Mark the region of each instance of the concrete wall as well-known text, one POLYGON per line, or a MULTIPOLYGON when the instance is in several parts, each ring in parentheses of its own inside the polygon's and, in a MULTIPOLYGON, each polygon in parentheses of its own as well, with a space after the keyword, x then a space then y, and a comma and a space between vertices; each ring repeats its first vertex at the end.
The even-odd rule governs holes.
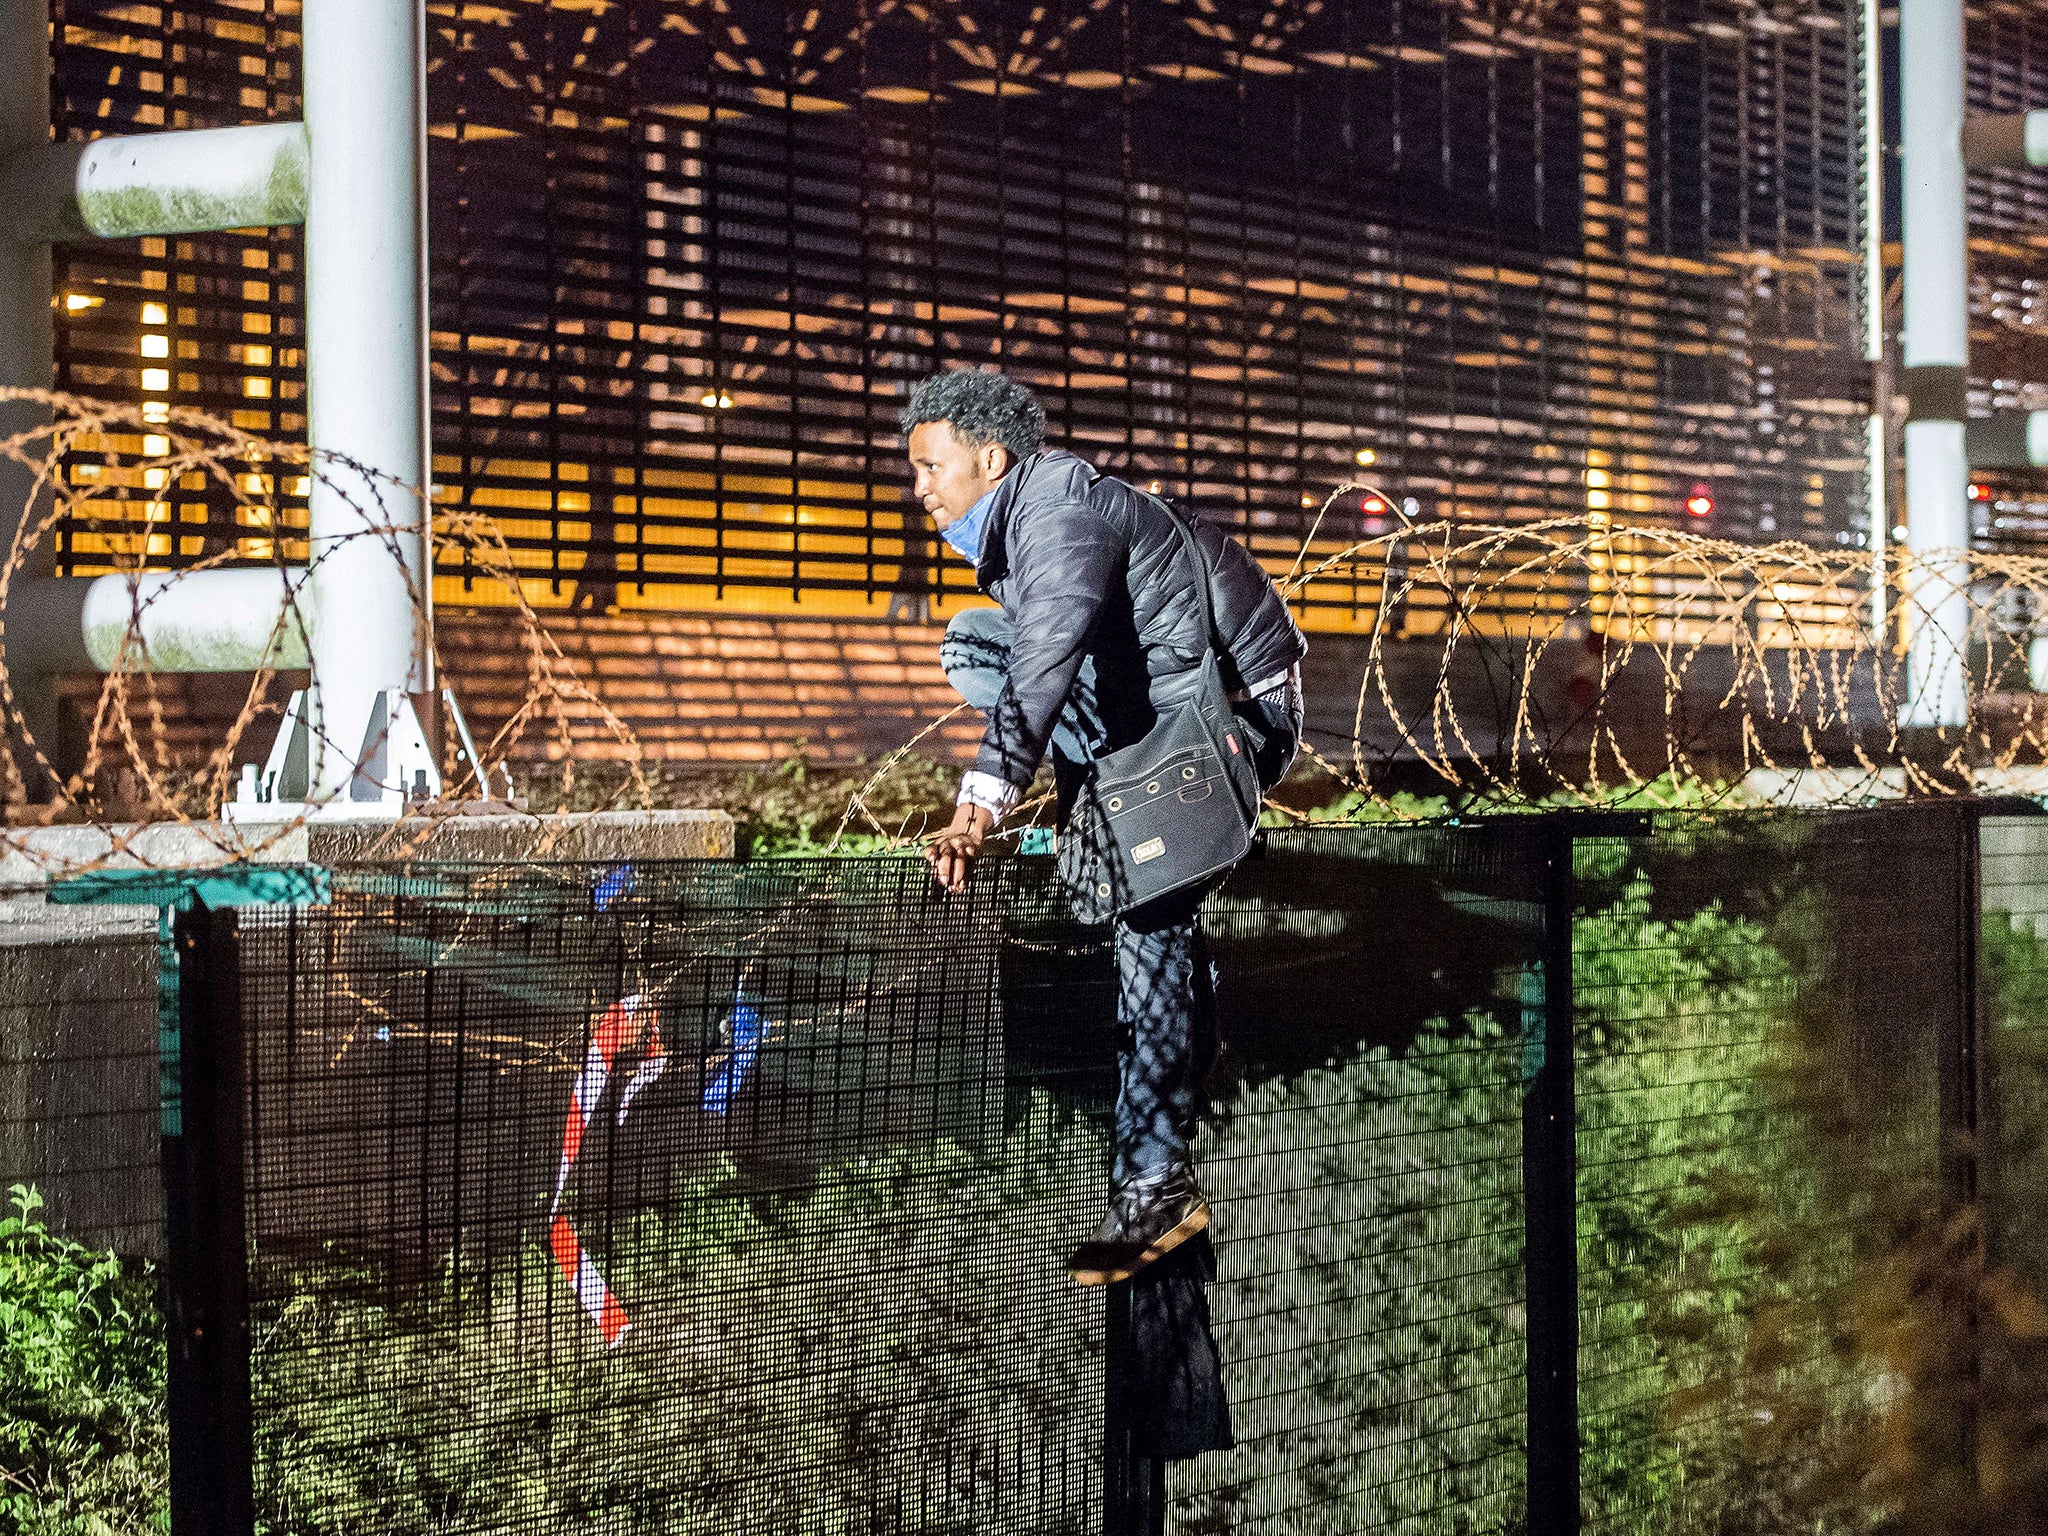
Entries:
POLYGON ((159 1256, 162 1204, 159 1158, 156 919, 152 910, 102 909, 53 914, 39 905, 0 903, 0 1192, 15 1184, 33 1185, 48 1203, 44 1214, 53 1226, 85 1242, 148 1257, 159 1256))

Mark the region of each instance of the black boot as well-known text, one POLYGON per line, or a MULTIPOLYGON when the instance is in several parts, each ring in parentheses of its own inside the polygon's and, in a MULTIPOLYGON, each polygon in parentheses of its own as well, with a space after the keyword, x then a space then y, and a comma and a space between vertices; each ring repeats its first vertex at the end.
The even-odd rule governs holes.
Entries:
POLYGON ((1116 1188, 1098 1232, 1080 1244, 1069 1260, 1070 1275, 1083 1286, 1107 1285, 1126 1279, 1207 1228, 1210 1212, 1190 1165, 1179 1163, 1134 1177, 1116 1188))

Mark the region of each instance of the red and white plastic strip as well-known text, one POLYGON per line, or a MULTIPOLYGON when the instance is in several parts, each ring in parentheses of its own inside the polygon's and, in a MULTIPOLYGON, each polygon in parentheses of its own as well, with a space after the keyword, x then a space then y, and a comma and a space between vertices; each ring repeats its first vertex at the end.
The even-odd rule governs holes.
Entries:
POLYGON ((583 1067, 576 1080, 564 1127, 561 1158, 550 1214, 550 1246, 556 1262, 609 1348, 617 1345, 631 1327, 631 1319, 580 1242, 579 1234, 560 1208, 590 1123, 607 1088, 618 1057, 629 1045, 638 1047, 642 1060, 621 1095, 614 1122, 622 1125, 635 1098, 660 1077, 667 1064, 656 1011, 642 995, 633 994, 607 1008, 591 1034, 583 1067))

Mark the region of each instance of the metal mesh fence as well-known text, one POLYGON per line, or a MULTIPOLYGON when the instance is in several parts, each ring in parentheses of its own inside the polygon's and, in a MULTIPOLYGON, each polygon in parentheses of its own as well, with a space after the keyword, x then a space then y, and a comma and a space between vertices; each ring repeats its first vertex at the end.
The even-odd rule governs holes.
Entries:
POLYGON ((248 1154, 258 1506, 274 1529, 525 1531, 595 1520, 664 1529, 1081 1530, 1100 1499, 1101 1318, 1063 1277, 1060 1248, 1099 1197, 1101 1145, 1085 1092, 1004 1068, 993 891, 964 904, 932 899, 922 865, 897 863, 712 866, 618 872, 432 874, 350 881, 330 909, 254 916, 242 928, 251 1074, 248 1154))
MULTIPOLYGON (((1592 823, 1565 817, 1276 835, 1207 908, 1227 1037, 1196 1154, 1215 1212, 1210 1313, 1237 1445, 1167 1467, 1161 1506, 1126 1502, 1117 1308, 1066 1280, 1063 1256, 1101 1211, 1109 1149, 1116 989, 1104 939, 1070 920, 1046 859, 992 864, 964 899, 941 895, 914 859, 340 871, 330 903, 181 919, 186 1147, 171 1212, 172 1423, 226 1464, 246 1445, 254 1527, 270 1531, 1567 1531, 1733 1533, 1870 1527, 1898 1511, 1842 1479, 1913 1414, 1952 1417, 1923 1306, 1982 1316, 1945 1343, 1971 1381, 2025 1383, 2026 1339, 1997 1321, 2048 1279, 2041 1223, 2048 1019, 2048 822, 1947 805, 1850 815, 1592 823), (1983 1211, 1990 1279, 1940 1267, 1983 1211), (192 1318, 226 1343, 176 1385, 192 1318), (1877 1335, 1920 1317, 1904 1354, 1877 1335)), ((98 1069, 80 1050, 71 1099, 98 1069)))
MULTIPOLYGON (((747 1530, 1097 1530, 1104 1510, 1104 1323, 1100 1296, 1071 1286, 1061 1261, 1103 1200, 1115 992, 1104 945, 1068 917, 1041 860, 1007 864, 965 904, 938 895, 917 862, 674 866, 513 874, 465 870, 346 878, 331 908, 246 914, 241 928, 250 1107, 247 1156, 258 1511, 274 1530, 337 1519, 382 1530, 525 1530, 588 1517, 747 1530)), ((1238 1419, 1239 1449, 1175 1473, 1171 1518, 1247 1529, 1426 1528, 1446 1517, 1498 1523, 1521 1506, 1520 1043, 1540 907, 1530 889, 1528 826, 1283 842, 1216 905, 1213 924, 1231 1034, 1202 1151, 1224 1256, 1213 1311, 1238 1419), (1464 959, 1425 964, 1424 924, 1464 959)))
POLYGON ((1941 810, 1901 815, 1743 820, 1579 843, 1574 985, 1578 1083, 1579 1377, 1586 1529, 1605 1532, 1767 1530, 1795 1527, 1811 1481, 1868 1406, 1875 1372, 1847 1364, 1833 1346, 1858 1265, 1883 1243, 1879 1204, 1938 1188, 1944 1050, 1956 1051, 1966 999, 1963 897, 1975 817, 1941 810))
POLYGON ((1530 825, 1359 836, 1289 835, 1241 871, 1208 914, 1212 942, 1224 974, 1231 1071, 1197 1155, 1216 1213, 1222 1268, 1213 1303, 1239 1447, 1173 1468, 1168 1526, 1176 1530, 1420 1532, 1506 1529, 1522 1517, 1525 1378, 1521 1200, 1523 1025, 1533 1006, 1540 1034, 1541 843, 1530 825))
POLYGON ((2048 1234, 2038 1216, 2048 1201, 2048 947, 2048 822, 2025 819, 1987 820, 1982 844, 1981 885, 1982 931, 1978 997, 1989 1073, 1983 1096, 1986 1199, 1990 1262, 2016 1268, 2030 1284, 2048 1283, 2048 1234))

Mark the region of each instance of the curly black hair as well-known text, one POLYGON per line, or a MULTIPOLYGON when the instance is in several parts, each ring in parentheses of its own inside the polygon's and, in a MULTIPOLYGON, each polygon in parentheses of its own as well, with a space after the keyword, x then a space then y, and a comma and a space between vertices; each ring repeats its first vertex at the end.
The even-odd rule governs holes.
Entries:
POLYGON ((917 426, 929 422, 948 422, 960 440, 974 449, 998 442, 1019 460, 1039 450, 1044 442, 1046 419, 1044 409, 1027 388, 997 371, 956 370, 938 373, 918 385, 900 414, 900 428, 906 435, 917 426))

